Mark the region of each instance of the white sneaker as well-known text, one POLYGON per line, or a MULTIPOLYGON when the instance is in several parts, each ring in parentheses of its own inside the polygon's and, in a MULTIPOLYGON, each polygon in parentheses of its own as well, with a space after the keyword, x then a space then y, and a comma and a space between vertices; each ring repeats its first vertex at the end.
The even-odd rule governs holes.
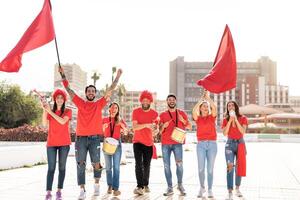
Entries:
POLYGON ((214 196, 212 190, 208 190, 208 196, 207 194, 208 198, 214 198, 214 196))
POLYGON ((100 184, 94 184, 94 196, 99 196, 100 194, 100 184))
POLYGON ((240 190, 238 189, 236 189, 235 192, 237 197, 243 197, 243 196, 240 190))
POLYGON ((233 200, 233 196, 232 192, 229 192, 227 197, 226 200, 233 200))
POLYGON ((80 192, 80 196, 79 194, 78 200, 84 200, 86 197, 86 193, 84 189, 81 189, 80 192))
POLYGON ((204 193, 206 192, 205 188, 200 187, 200 189, 197 197, 200 198, 202 198, 204 193))

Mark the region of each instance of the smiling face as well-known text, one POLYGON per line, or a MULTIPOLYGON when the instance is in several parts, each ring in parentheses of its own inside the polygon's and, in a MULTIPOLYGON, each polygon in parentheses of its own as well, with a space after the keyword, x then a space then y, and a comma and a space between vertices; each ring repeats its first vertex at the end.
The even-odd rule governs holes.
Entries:
POLYGON ((149 99, 145 98, 141 101, 142 109, 145 110, 149 110, 150 109, 151 101, 149 99))
POLYGON ((61 107, 65 101, 63 95, 59 94, 58 96, 57 94, 55 101, 57 105, 57 106, 61 107))
POLYGON ((174 109, 176 106, 176 99, 173 97, 168 97, 167 100, 167 104, 169 108, 174 109))
POLYGON ((95 99, 96 91, 94 87, 89 87, 85 90, 87 91, 85 92, 87 100, 92 101, 95 99))
POLYGON ((207 102, 203 102, 200 106, 199 108, 201 116, 207 116, 209 113, 209 107, 207 102))
POLYGON ((116 104, 112 104, 109 109, 109 112, 111 117, 115 117, 116 115, 119 111, 118 106, 116 104))

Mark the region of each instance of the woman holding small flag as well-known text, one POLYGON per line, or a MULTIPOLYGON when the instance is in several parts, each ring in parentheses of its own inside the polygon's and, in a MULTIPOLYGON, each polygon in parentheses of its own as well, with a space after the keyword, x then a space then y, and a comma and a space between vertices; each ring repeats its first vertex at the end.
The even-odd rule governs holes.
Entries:
POLYGON ((58 183, 56 195, 56 200, 61 200, 62 196, 61 191, 63 187, 65 176, 66 163, 71 143, 69 123, 71 119, 72 115, 72 111, 66 107, 65 103, 67 99, 67 95, 63 90, 57 89, 53 94, 53 98, 54 104, 52 110, 43 97, 40 99, 42 100, 43 114, 42 121, 44 126, 48 126, 47 151, 48 168, 47 177, 47 184, 46 188, 47 192, 45 199, 48 200, 53 199, 51 194, 53 181, 56 165, 57 153, 58 155, 58 162, 59 168, 58 183))

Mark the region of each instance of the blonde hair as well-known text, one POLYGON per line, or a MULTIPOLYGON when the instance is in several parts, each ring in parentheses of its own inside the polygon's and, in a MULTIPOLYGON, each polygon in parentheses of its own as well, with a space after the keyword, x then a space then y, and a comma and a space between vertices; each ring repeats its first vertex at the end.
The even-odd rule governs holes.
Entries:
POLYGON ((211 110, 210 103, 208 101, 202 100, 199 106, 199 115, 202 116, 201 109, 202 106, 205 102, 207 104, 208 108, 208 115, 211 114, 211 110))

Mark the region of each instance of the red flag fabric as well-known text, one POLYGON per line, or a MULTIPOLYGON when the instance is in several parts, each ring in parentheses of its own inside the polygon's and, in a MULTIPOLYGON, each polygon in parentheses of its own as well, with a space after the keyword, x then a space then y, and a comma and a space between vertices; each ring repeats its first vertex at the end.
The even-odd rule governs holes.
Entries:
POLYGON ((42 46, 48 43, 54 39, 55 35, 54 27, 52 17, 50 4, 49 0, 45 0, 43 7, 41 11, 23 35, 17 44, 2 61, 0 64, 0 71, 9 72, 18 72, 23 62, 21 62, 23 53, 30 51, 34 49, 42 46))
POLYGON ((239 143, 238 146, 237 160, 236 162, 237 168, 237 172, 236 172, 238 176, 246 176, 246 148, 245 143, 239 143))
POLYGON ((221 41, 219 47, 214 63, 212 70, 202 79, 197 82, 197 84, 203 87, 207 90, 214 93, 221 93, 236 87, 236 58, 234 45, 231 33, 228 25, 226 25, 221 41))

